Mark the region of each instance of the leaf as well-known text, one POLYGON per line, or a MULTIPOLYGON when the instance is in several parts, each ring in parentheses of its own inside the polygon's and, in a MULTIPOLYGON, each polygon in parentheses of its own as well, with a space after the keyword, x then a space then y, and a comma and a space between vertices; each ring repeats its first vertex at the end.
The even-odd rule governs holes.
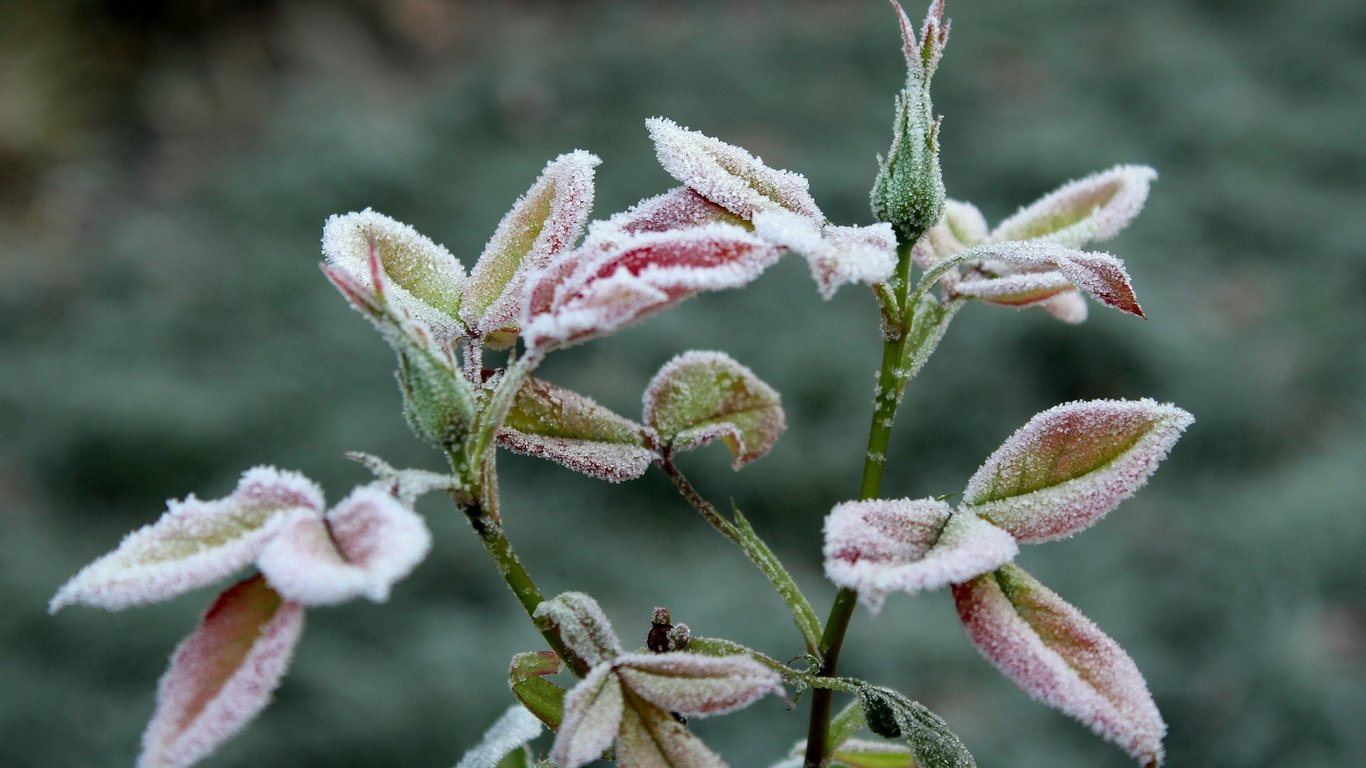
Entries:
POLYGON ((293 517, 320 515, 324 504, 321 489, 301 474, 258 466, 244 473, 231 496, 206 502, 190 496, 182 501, 170 501, 160 520, 127 535, 116 550, 87 565, 58 591, 48 606, 51 613, 76 602, 112 610, 163 601, 230 576, 251 564, 278 528, 293 517))
POLYGON ((659 162, 670 175, 708 200, 749 221, 760 211, 785 210, 804 216, 820 224, 826 219, 808 192, 808 181, 800 174, 771 168, 745 150, 681 126, 665 117, 647 119, 646 126, 655 145, 659 162))
POLYGON ((725 763, 682 724, 665 711, 627 691, 625 695, 625 706, 616 745, 617 764, 631 768, 725 768, 725 763))
POLYGON ((618 658, 614 663, 618 676, 636 695, 666 710, 693 717, 701 717, 729 713, 746 707, 769 693, 782 695, 781 677, 776 672, 743 655, 714 657, 682 652, 630 654, 618 658))
POLYGON ((586 594, 578 592, 565 592, 550 600, 541 603, 533 613, 536 620, 558 626, 565 645, 581 657, 583 661, 592 666, 611 661, 622 654, 621 646, 610 623, 595 600, 586 594))
POLYGON ((566 691, 544 678, 548 675, 558 673, 563 665, 555 651, 540 651, 515 654, 509 666, 509 685, 514 695, 532 714, 553 731, 559 731, 564 717, 564 703, 566 691))
POLYGON ((498 768, 505 757, 518 750, 525 744, 540 735, 542 728, 541 722, 530 712, 517 704, 508 708, 504 713, 485 733, 480 743, 464 755, 455 768, 498 768))
POLYGON ((671 451, 690 450, 720 438, 732 452, 735 470, 767 453, 787 427, 778 393, 762 381, 749 369, 721 352, 691 351, 678 356, 664 365, 652 379, 644 394, 644 420, 655 429, 664 445, 671 451))
POLYGON ((377 481, 383 483, 387 491, 398 499, 402 504, 411 508, 417 499, 431 492, 440 490, 461 494, 469 493, 462 480, 454 475, 434 472, 418 469, 396 469, 379 457, 363 452, 352 451, 343 454, 348 458, 362 464, 373 473, 377 481))
POLYGON ((963 505, 1008 531, 1020 542, 1031 543, 1067 537, 1087 528, 1139 489, 1194 418, 1176 406, 1145 399, 1136 401, 1112 400, 1082 401, 1063 404, 1036 415, 998 448, 967 482, 963 505))
POLYGON ((961 741, 944 720, 920 704, 893 690, 867 685, 859 689, 858 694, 868 726, 876 734, 885 738, 904 738, 914 754, 918 768, 975 768, 975 761, 961 741))
POLYGON ((901 367, 905 375, 900 377, 903 394, 905 387, 921 370, 941 341, 950 323, 964 302, 952 299, 942 303, 929 293, 924 293, 914 315, 904 348, 901 367))
POLYGON ((612 233, 586 241, 579 250, 529 279, 524 311, 523 336, 531 350, 546 350, 605 335, 699 293, 738 287, 755 279, 781 255, 778 248, 734 225, 711 224, 683 230, 659 232, 641 232, 631 235, 612 233))
POLYGON ((341 269, 367 287, 374 287, 370 263, 372 256, 381 263, 390 299, 406 313, 426 324, 445 340, 465 335, 464 328, 457 318, 465 282, 464 267, 444 247, 433 242, 409 226, 367 208, 363 212, 332 216, 324 223, 322 250, 328 264, 341 269))
POLYGON ((746 220, 717 205, 688 187, 683 186, 641 201, 626 211, 612 216, 605 222, 595 222, 590 228, 590 238, 603 239, 612 230, 625 234, 634 234, 642 232, 658 232, 685 229, 716 223, 721 223, 745 226, 746 220))
POLYGON ((515 334, 524 285, 528 275, 547 266, 558 256, 570 250, 583 232, 591 210, 594 194, 594 169, 602 161, 597 157, 582 150, 560 155, 548 163, 542 173, 524 195, 518 199, 501 221, 471 273, 460 315, 477 336, 497 342, 496 333, 515 334))
POLYGON ((768 579, 785 603, 805 641, 809 652, 818 653, 822 631, 821 622, 805 595, 763 539, 756 533, 748 520, 733 503, 732 512, 736 535, 735 542, 768 579))
POLYGON ((1011 560, 1018 553, 1018 546, 1008 533, 966 511, 954 513, 946 503, 934 499, 846 501, 835 506, 825 522, 824 556, 826 576, 838 586, 856 590, 862 602, 875 614, 890 591, 912 593, 935 589, 988 572, 1011 560))
POLYGON ((1146 765, 1159 765, 1163 756, 1162 739, 1167 729, 1134 662, 1119 645, 1076 609, 1013 564, 953 588, 959 616, 971 640, 990 662, 1035 699, 1075 718, 1146 765))
POLYGON ((613 743, 623 722, 624 699, 621 686, 610 665, 602 664, 594 668, 566 695, 564 720, 552 746, 551 758, 559 768, 576 768, 594 760, 613 743))
POLYGON ((658 455, 649 445, 645 427, 618 415, 585 396, 528 376, 520 389, 498 435, 499 445, 514 451, 551 460, 576 471, 611 482, 617 482, 640 477, 658 455))
POLYGON ((1020 210, 997 226, 989 238, 996 241, 1042 239, 1072 247, 1077 247, 1111 238, 1124 228, 1141 210, 1148 195, 1151 183, 1157 176, 1157 172, 1147 166, 1120 165, 1103 172, 1070 182, 1020 210))
POLYGON ((883 223, 867 226, 846 226, 824 225, 786 210, 756 212, 753 219, 756 235, 803 255, 807 260, 813 277, 823 298, 830 299, 841 285, 851 283, 877 284, 890 279, 896 268, 896 237, 890 225, 883 223))
POLYGON ((1040 241, 1011 241, 981 244, 957 255, 962 259, 987 260, 986 271, 998 269, 989 260, 997 260, 1021 269, 1001 269, 1001 276, 962 280, 953 285, 953 292, 1013 306, 1022 306, 1047 300, 1074 286, 1084 291, 1103 304, 1138 317, 1144 317, 1122 262, 1109 254, 1078 251, 1055 243, 1040 241))
POLYGON ((375 602, 387 601, 392 585, 409 574, 431 549, 431 536, 424 519, 384 490, 380 483, 357 488, 324 517, 312 516, 295 519, 283 526, 261 552, 257 563, 268 582, 287 599, 311 606, 338 604, 362 595, 375 602))
POLYGON ((833 765, 849 768, 916 768, 915 756, 911 750, 898 744, 860 740, 850 740, 831 753, 831 760, 833 765))
POLYGON ((239 732, 266 706, 285 672, 303 628, 304 612, 299 604, 284 601, 260 576, 254 576, 224 591, 205 614, 199 627, 178 646, 159 684, 155 712, 143 736, 138 768, 181 768, 197 763, 239 732))

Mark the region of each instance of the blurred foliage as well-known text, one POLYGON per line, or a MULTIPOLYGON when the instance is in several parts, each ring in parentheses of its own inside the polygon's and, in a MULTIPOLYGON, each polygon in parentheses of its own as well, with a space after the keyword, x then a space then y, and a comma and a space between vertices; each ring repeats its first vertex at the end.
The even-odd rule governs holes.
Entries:
MULTIPOLYGON (((887 148, 892 96, 903 76, 896 26, 885 2, 517 3, 4 0, 0 13, 0 542, 0 765, 79 766, 130 762, 166 657, 210 596, 111 615, 78 608, 47 618, 44 603, 68 575, 158 513, 167 496, 226 494, 243 468, 265 462, 306 471, 338 498, 365 475, 339 453, 365 449, 400 465, 439 466, 402 425, 389 352, 319 276, 317 238, 325 215, 370 206, 416 226, 471 264, 505 209, 552 156, 577 146, 600 154, 598 214, 603 217, 671 184, 655 165, 641 119, 662 113, 808 175, 824 210, 839 223, 865 223, 875 154, 887 148)), ((1199 420, 1148 488, 1085 536, 1027 550, 1021 562, 1131 650, 1168 720, 1171 765, 1366 765, 1366 578, 1357 553, 1366 531, 1362 510, 1366 159, 1366 6, 1351 0, 1150 3, 986 0, 949 4, 954 32, 935 85, 949 192, 998 219, 1064 180, 1121 162, 1149 162, 1162 172, 1147 212, 1109 249, 1126 259, 1150 321, 1094 310, 1086 326, 1066 328, 1040 313, 969 307, 908 395, 885 483, 886 495, 954 492, 986 454, 1033 413, 1066 399, 1149 396, 1178 402, 1199 420)), ((319 609, 274 707, 208 765, 451 765, 505 705, 505 658, 539 640, 452 511, 428 499, 438 549, 388 604, 319 609)), ((747 292, 703 297, 644 325, 553 357, 542 373, 631 416, 654 368, 684 348, 724 349, 783 392, 792 427, 772 455, 735 475, 719 447, 686 458, 685 465, 713 499, 734 498, 824 609, 833 593, 819 568, 820 518, 856 487, 878 343, 871 297, 853 288, 822 304, 801 263, 786 261, 747 292)), ((580 589, 597 595, 625 637, 644 636, 654 604, 703 634, 725 634, 781 657, 801 650, 780 606, 752 567, 699 522, 658 476, 610 487, 519 456, 503 466, 509 531, 546 592, 580 589)), ((1002 681, 963 639, 946 593, 892 600, 876 621, 860 612, 846 647, 846 671, 898 688, 943 714, 986 766, 1127 765, 1124 756, 1002 681)), ((762 765, 800 736, 806 719, 775 701, 697 728, 738 766, 762 765)))

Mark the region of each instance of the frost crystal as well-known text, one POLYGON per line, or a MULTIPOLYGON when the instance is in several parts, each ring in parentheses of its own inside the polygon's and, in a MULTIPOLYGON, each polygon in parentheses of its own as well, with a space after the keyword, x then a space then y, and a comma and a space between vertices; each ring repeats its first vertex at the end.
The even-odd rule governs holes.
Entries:
POLYGON ((530 348, 543 350, 609 334, 649 314, 663 309, 700 292, 735 288, 750 282, 778 259, 779 249, 734 225, 710 224, 685 230, 621 235, 611 230, 608 237, 588 239, 580 249, 531 277, 524 297, 523 334, 530 348))
POLYGON ((1141 210, 1149 193, 1151 182, 1157 178, 1157 172, 1148 166, 1122 165, 1066 184, 1020 210, 999 224, 989 237, 995 241, 1041 239, 1076 248, 1112 238, 1132 221, 1141 210))
POLYGON ((304 614, 300 605, 284 601, 258 575, 236 585, 221 594, 202 619, 200 626, 174 651, 169 668, 159 683, 155 712, 143 736, 138 768, 185 768, 208 756, 250 722, 269 702, 286 669, 303 628, 304 614))
POLYGON ((1167 729, 1136 666, 1124 650, 1081 613, 1016 566, 1010 565, 953 588, 958 612, 971 640, 988 660, 1035 699, 1080 720, 1096 734, 1117 745, 1146 765, 1159 765, 1163 754, 1162 739, 1167 729))
POLYGON ((498 435, 499 445, 514 451, 551 460, 577 471, 608 481, 617 482, 640 477, 658 455, 649 445, 646 428, 614 413, 584 395, 529 377, 516 395, 514 403, 498 435))
POLYGON ((998 448, 969 480, 964 495, 964 506, 1008 531, 1020 542, 1031 543, 1067 537, 1087 528, 1140 488, 1194 418, 1176 406, 1145 399, 1137 401, 1088 401, 1063 404, 1036 415, 998 448))
POLYGON ((681 126, 667 118, 655 117, 645 122, 655 144, 659 162, 676 179, 708 200, 749 221, 760 211, 786 210, 805 217, 819 224, 826 220, 809 193, 807 180, 799 174, 771 168, 745 150, 681 126))
POLYGON ((83 603, 111 610, 161 601, 226 578, 251 563, 282 524, 301 516, 315 516, 323 510, 322 490, 300 474, 259 466, 245 472, 231 496, 207 502, 191 496, 182 501, 169 501, 167 510, 158 521, 127 535, 116 550, 86 566, 61 588, 48 606, 52 613, 69 604, 83 603))
POLYGON ((429 326, 440 336, 447 339, 462 336, 466 333, 456 317, 465 283, 464 267, 444 247, 433 242, 411 227, 367 208, 363 212, 332 216, 325 223, 322 239, 322 250, 329 264, 344 270, 366 286, 374 287, 369 261, 373 251, 383 266, 392 300, 405 312, 429 326))
POLYGON ((315 516, 295 519, 280 529, 260 554, 258 565, 269 583, 288 599, 307 605, 334 605, 362 595, 375 602, 387 601, 392 584, 408 575, 429 552, 432 538, 423 519, 376 484, 358 488, 323 517, 315 516))
POLYGON ((847 501, 835 506, 825 522, 824 558, 826 574, 836 585, 856 590, 862 602, 874 613, 879 611, 887 593, 897 590, 911 594, 966 580, 994 569, 1014 558, 1019 549, 1009 534, 968 512, 952 512, 948 504, 934 499, 847 501))
POLYGON ((664 365, 652 379, 644 394, 644 420, 654 428, 663 444, 673 451, 690 450, 720 438, 732 452, 735 470, 767 453, 787 427, 779 394, 761 380, 748 368, 721 352, 691 351, 678 356, 664 365))
POLYGON ((562 155, 546 165, 541 175, 503 218, 471 273, 460 315, 474 333, 488 341, 510 343, 515 332, 527 275, 546 267, 555 259, 572 248, 586 226, 594 195, 594 170, 601 160, 584 150, 562 155), (496 338, 499 333, 508 338, 496 338))

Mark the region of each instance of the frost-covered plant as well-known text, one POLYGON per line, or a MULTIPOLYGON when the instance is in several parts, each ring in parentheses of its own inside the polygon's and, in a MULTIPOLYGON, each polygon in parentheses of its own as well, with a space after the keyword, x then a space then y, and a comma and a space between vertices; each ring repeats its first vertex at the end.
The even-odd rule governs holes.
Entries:
POLYGON ((1132 659, 1091 621, 1012 562, 1020 546, 1072 536, 1098 521, 1144 484, 1193 418, 1181 409, 1149 400, 1071 402, 1043 412, 1018 429, 971 477, 956 507, 941 498, 887 499, 879 491, 899 401, 959 310, 969 301, 1044 309, 1068 323, 1086 319, 1085 295, 1119 311, 1143 317, 1122 262, 1106 253, 1078 250, 1116 234, 1141 210, 1155 172, 1125 165, 1065 185, 991 228, 973 205, 947 198, 938 162, 939 120, 933 113, 929 85, 949 36, 941 0, 935 0, 918 33, 897 5, 909 78, 897 98, 893 139, 872 189, 873 226, 839 226, 825 218, 800 174, 771 168, 745 150, 658 117, 647 121, 660 163, 681 185, 604 220, 590 221, 597 157, 579 150, 557 157, 506 214, 468 275, 454 255, 409 227, 371 210, 331 217, 323 230, 324 273, 395 350, 408 423, 448 459, 449 474, 392 467, 376 457, 353 453, 377 478, 327 510, 320 488, 297 473, 256 467, 224 499, 172 501, 161 519, 127 536, 116 550, 84 568, 55 594, 51 609, 82 603, 112 610, 163 600, 251 569, 253 573, 223 592, 173 655, 143 740, 140 766, 190 766, 208 755, 263 710, 285 672, 307 609, 362 597, 381 602, 430 550, 431 535, 412 504, 437 489, 451 496, 549 647, 514 655, 508 678, 517 701, 460 764, 461 768, 544 765, 575 768, 605 755, 628 767, 689 768, 724 765, 687 727, 687 718, 726 714, 769 695, 812 698, 807 740, 779 766, 973 766, 973 758, 945 721, 896 690, 835 674, 842 641, 858 601, 876 615, 888 595, 949 587, 967 635, 987 659, 1037 700, 1069 714, 1146 766, 1161 764, 1165 726, 1132 659), (743 287, 789 251, 805 258, 824 298, 846 284, 867 284, 878 302, 884 345, 859 493, 830 510, 824 529, 824 572, 840 589, 824 621, 739 509, 726 516, 702 497, 674 462, 674 455, 720 440, 739 468, 764 455, 787 429, 779 393, 748 368, 720 352, 687 351, 666 364, 645 387, 640 422, 612 412, 586 396, 532 376, 540 362, 560 348, 601 337, 701 292, 743 287), (708 523, 738 546, 768 578, 793 618, 805 651, 790 662, 792 647, 770 655, 725 639, 695 636, 658 607, 643 649, 626 650, 593 597, 573 591, 545 600, 503 530, 496 466, 499 448, 543 458, 599 479, 620 483, 658 467, 708 523), (556 734, 547 757, 535 759, 528 745, 545 727, 556 734), (565 668, 580 680, 567 691, 548 678, 565 668), (836 692, 853 698, 836 716, 831 705, 836 692), (507 358, 486 368, 485 352, 501 350, 507 358), (883 741, 854 737, 865 728, 883 741))

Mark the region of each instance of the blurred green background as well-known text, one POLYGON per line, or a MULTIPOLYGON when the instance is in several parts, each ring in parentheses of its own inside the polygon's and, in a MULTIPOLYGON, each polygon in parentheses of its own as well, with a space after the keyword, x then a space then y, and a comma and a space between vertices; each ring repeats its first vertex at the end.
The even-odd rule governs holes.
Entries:
MULTIPOLYGON (((212 590, 116 615, 78 607, 48 618, 45 601, 79 567, 161 512, 166 497, 224 495, 245 467, 271 462, 318 478, 334 501, 367 476, 340 453, 367 450, 402 466, 441 466, 402 424, 390 353, 317 272, 318 236, 326 215, 371 206, 419 228, 471 265, 503 212, 553 155, 579 147, 599 154, 598 217, 673 185, 655 163, 641 120, 662 113, 806 175, 821 206, 838 223, 869 223, 865 191, 889 139, 892 98, 904 75, 895 20, 886 2, 531 3, 9 0, 0 5, 0 699, 0 766, 129 765, 167 655, 210 600, 212 590)), ((1121 162, 1150 163, 1162 173, 1145 214, 1107 249, 1126 259, 1149 321, 1094 308, 1085 326, 1065 327, 1041 312, 969 306, 908 395, 890 460, 886 496, 953 493, 998 443, 1033 413, 1067 399, 1152 396, 1190 409, 1198 421, 1145 491, 1080 538, 1027 549, 1020 562, 1121 641, 1143 670, 1168 722, 1171 766, 1366 766, 1366 571, 1362 570, 1366 260, 1366 7, 1359 0, 1135 3, 1080 0, 950 2, 953 35, 935 84, 948 190, 997 220, 1061 182, 1121 162)), ((268 713, 206 766, 450 766, 506 704, 505 660, 539 640, 452 509, 433 498, 422 502, 438 540, 434 553, 388 602, 314 610, 293 668, 268 713)), ((735 499, 825 610, 834 591, 819 572, 820 520, 832 504, 855 494, 879 345, 872 297, 855 288, 821 303, 801 261, 789 259, 745 292, 705 296, 628 331, 554 356, 542 373, 631 416, 654 369, 685 348, 725 349, 783 392, 791 427, 772 455, 735 475, 719 446, 684 458, 684 466, 714 500, 735 499)), ((696 518, 658 475, 612 487, 527 458, 503 462, 509 532, 547 594, 574 588, 596 594, 623 635, 642 643, 652 606, 663 604, 697 633, 729 636, 785 658, 801 651, 783 611, 753 567, 696 518)), ((1125 766, 1129 760, 1073 722, 1028 700, 970 648, 944 592, 892 600, 876 620, 859 610, 846 649, 844 671, 899 688, 944 715, 985 766, 1125 766)), ((801 736, 806 716, 775 700, 696 728, 738 768, 765 765, 801 736)))

